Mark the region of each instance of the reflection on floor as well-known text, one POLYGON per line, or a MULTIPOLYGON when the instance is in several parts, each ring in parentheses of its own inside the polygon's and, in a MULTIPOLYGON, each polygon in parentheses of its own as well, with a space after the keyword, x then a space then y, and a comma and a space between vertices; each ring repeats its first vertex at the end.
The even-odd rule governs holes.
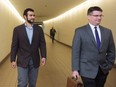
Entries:
MULTIPOLYGON (((66 84, 67 76, 70 76, 71 74, 71 48, 63 45, 59 43, 55 42, 54 43, 53 45, 49 37, 46 36, 47 46, 47 63, 45 67, 40 66, 39 74, 37 82, 37 87, 66 87, 66 84)), ((0 87, 17 87, 17 69, 13 69, 12 70, 11 65, 9 61, 9 60, 10 59, 6 60, 7 61, 3 63, 0 67, 0 87)), ((110 73, 107 80, 105 87, 116 87, 116 68, 113 68, 110 73)))

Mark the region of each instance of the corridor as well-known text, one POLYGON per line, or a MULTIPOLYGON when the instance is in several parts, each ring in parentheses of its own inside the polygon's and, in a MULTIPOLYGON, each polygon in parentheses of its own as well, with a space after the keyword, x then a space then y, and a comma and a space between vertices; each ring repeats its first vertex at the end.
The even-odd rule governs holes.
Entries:
MULTIPOLYGON (((47 61, 46 66, 42 67, 43 66, 40 66, 38 79, 37 82, 37 87, 66 87, 66 83, 67 77, 71 75, 71 48, 67 46, 61 44, 55 41, 53 45, 51 40, 48 36, 44 37, 46 38, 47 48, 47 61)), ((0 87, 17 87, 17 69, 13 69, 12 70, 11 65, 9 61, 9 57, 4 63, 0 65, 0 87)), ((105 87, 116 87, 116 68, 113 68, 108 77, 105 87)))

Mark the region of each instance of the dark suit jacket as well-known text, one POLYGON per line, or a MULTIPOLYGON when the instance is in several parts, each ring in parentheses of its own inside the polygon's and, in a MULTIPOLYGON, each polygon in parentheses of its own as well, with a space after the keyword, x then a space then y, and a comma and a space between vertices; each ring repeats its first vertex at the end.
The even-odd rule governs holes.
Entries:
POLYGON ((97 74, 99 67, 101 67, 101 68, 104 73, 108 73, 109 69, 110 71, 112 67, 115 59, 115 47, 113 38, 111 30, 108 29, 101 26, 100 25, 101 37, 101 45, 100 50, 98 50, 96 42, 91 29, 89 25, 89 24, 86 25, 81 27, 77 29, 76 30, 75 35, 73 40, 72 51, 72 69, 75 70, 79 71, 82 76, 90 78, 95 78, 97 74))
POLYGON ((40 63, 40 58, 39 51, 40 49, 41 57, 47 58, 46 57, 46 45, 44 35, 42 28, 36 25, 33 25, 33 30, 34 28, 33 33, 32 42, 30 45, 29 41, 26 31, 25 24, 23 24, 21 25, 14 28, 14 29, 12 41, 11 50, 11 62, 14 61, 16 61, 16 55, 17 57, 17 65, 21 67, 27 67, 28 65, 28 61, 29 63, 30 58, 32 58, 34 65, 34 67, 39 67, 40 63))

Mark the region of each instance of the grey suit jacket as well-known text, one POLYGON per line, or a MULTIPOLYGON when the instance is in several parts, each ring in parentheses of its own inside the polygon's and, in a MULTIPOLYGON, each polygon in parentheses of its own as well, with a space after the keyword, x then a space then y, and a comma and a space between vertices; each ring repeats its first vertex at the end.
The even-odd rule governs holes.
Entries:
POLYGON ((113 37, 111 30, 108 29, 101 26, 100 25, 101 37, 101 45, 100 50, 98 50, 96 42, 91 29, 89 25, 89 24, 86 25, 76 29, 73 41, 72 48, 72 70, 75 70, 80 72, 80 75, 86 77, 91 78, 95 78, 97 74, 99 67, 101 67, 101 68, 104 73, 108 73, 111 69, 113 65, 115 58, 115 47, 113 37))

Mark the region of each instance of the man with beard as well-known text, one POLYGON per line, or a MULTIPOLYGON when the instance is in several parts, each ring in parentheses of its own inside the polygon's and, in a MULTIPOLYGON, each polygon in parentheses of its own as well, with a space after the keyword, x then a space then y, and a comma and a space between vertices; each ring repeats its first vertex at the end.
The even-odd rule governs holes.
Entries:
POLYGON ((12 68, 16 68, 17 65, 18 67, 17 66, 18 70, 18 83, 17 87, 27 87, 28 84, 28 87, 36 87, 36 83, 38 74, 38 71, 40 63, 40 58, 39 53, 42 53, 41 54, 41 61, 43 66, 45 65, 46 61, 46 44, 43 31, 41 27, 38 26, 33 24, 34 22, 35 17, 34 10, 30 8, 29 8, 25 9, 25 10, 23 14, 25 21, 25 23, 14 28, 12 40, 11 51, 11 64, 12 68), (38 51, 40 50, 40 52, 38 51), (17 60, 17 64, 16 62, 17 60))

